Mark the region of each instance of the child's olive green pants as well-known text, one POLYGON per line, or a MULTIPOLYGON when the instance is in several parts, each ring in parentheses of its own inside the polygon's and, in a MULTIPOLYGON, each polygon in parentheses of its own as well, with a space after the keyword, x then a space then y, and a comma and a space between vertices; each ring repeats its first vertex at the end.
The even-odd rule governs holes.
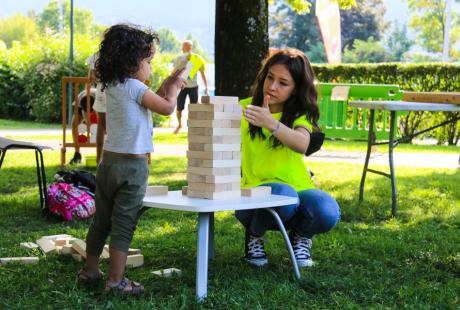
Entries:
POLYGON ((149 174, 147 157, 131 157, 124 155, 105 152, 102 161, 97 169, 96 180, 96 188, 95 199, 96 211, 86 238, 87 248, 86 250, 89 255, 100 256, 104 247, 106 239, 110 234, 110 247, 124 252, 128 252, 137 223, 142 205, 142 201, 146 192, 147 180, 149 174))

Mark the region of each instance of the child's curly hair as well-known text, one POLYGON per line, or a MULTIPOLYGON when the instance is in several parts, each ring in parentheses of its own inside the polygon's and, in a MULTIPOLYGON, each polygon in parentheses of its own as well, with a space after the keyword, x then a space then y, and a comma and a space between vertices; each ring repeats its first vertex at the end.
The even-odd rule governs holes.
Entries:
POLYGON ((101 42, 98 59, 95 65, 97 79, 102 83, 104 89, 111 83, 118 82, 123 83, 127 78, 131 77, 139 70, 139 66, 142 60, 152 55, 152 48, 155 44, 159 44, 159 37, 154 31, 148 30, 142 30, 137 26, 126 24, 118 24, 110 27, 104 34, 103 42, 101 42))

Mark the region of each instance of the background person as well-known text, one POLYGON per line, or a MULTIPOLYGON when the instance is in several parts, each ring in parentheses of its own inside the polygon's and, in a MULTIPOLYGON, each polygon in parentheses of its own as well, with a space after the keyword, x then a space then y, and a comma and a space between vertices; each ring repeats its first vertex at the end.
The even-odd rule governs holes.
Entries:
POLYGON ((193 49, 193 43, 189 40, 185 40, 182 45, 182 50, 183 54, 176 58, 174 65, 175 70, 182 69, 186 66, 187 62, 192 63, 192 69, 187 79, 187 86, 181 90, 177 98, 177 107, 176 113, 178 124, 173 134, 177 134, 182 127, 182 111, 184 110, 186 98, 188 96, 191 104, 198 102, 198 96, 199 92, 197 80, 197 74, 199 71, 205 86, 205 95, 208 95, 208 86, 205 71, 206 70, 205 61, 202 57, 192 51, 193 49))

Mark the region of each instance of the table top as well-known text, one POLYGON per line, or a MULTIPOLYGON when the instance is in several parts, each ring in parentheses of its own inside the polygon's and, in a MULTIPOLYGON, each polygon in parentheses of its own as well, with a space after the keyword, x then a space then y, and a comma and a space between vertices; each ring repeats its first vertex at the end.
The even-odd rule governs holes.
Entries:
POLYGON ((433 111, 460 112, 460 104, 432 103, 417 102, 397 101, 375 101, 359 100, 349 101, 348 105, 352 107, 367 108, 372 109, 394 111, 433 111))
POLYGON ((225 211, 236 210, 255 209, 273 207, 295 204, 298 204, 298 198, 294 197, 275 195, 260 197, 247 197, 243 196, 238 198, 224 199, 219 199, 213 200, 197 198, 192 198, 182 195, 182 191, 169 191, 168 195, 148 196, 144 197, 143 206, 147 207, 185 211, 198 212, 206 212, 225 211))

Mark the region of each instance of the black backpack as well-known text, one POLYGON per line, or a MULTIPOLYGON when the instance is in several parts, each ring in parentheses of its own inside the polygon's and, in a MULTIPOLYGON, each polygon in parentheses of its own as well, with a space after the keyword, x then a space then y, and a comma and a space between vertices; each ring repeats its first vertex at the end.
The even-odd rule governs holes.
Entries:
POLYGON ((82 171, 75 169, 68 171, 62 170, 64 171, 59 171, 55 174, 54 178, 59 182, 63 182, 71 184, 90 193, 94 195, 96 187, 96 180, 95 176, 91 173, 86 171, 82 171))

